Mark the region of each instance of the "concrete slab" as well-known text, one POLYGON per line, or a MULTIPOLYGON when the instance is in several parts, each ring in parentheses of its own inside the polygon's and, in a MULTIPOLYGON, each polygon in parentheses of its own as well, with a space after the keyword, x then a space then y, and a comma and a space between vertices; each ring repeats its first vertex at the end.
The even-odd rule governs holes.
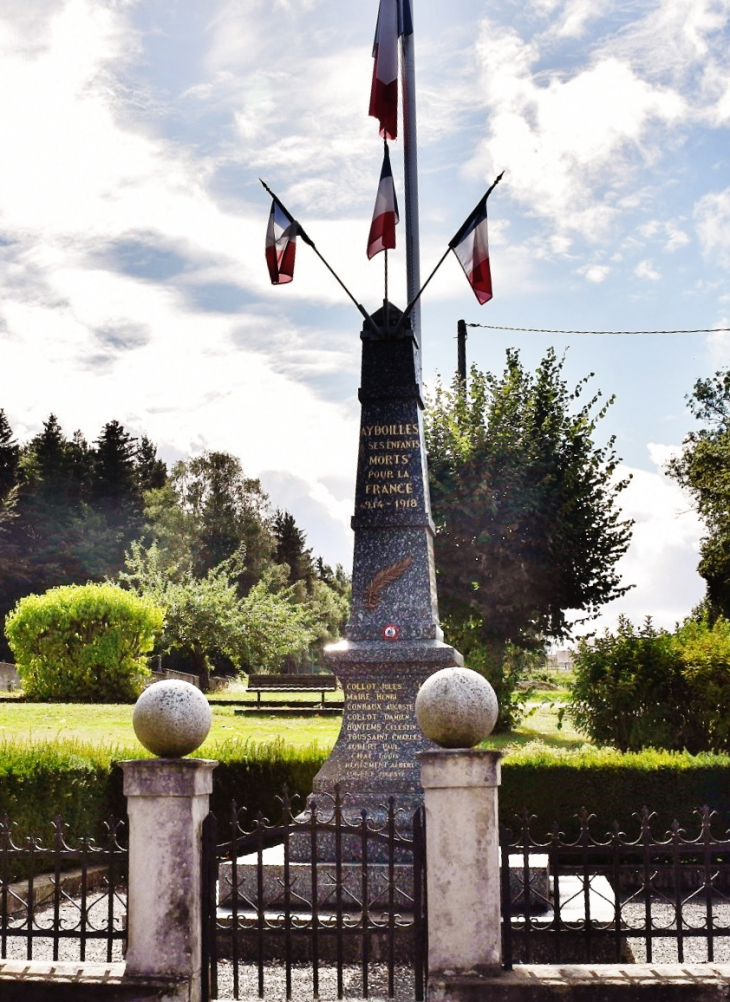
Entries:
POLYGON ((162 1002, 189 1002, 190 988, 188 983, 170 979, 131 977, 126 975, 126 963, 92 963, 52 961, 0 960, 0 998, 5 1002, 142 1002, 147 999, 162 1002))
POLYGON ((447 971, 439 980, 432 980, 428 990, 428 1002, 559 1002, 691 1002, 718 1002, 730 999, 730 965, 701 964, 697 965, 626 965, 597 964, 593 965, 520 965, 513 970, 494 977, 481 977, 477 974, 450 977, 447 971))

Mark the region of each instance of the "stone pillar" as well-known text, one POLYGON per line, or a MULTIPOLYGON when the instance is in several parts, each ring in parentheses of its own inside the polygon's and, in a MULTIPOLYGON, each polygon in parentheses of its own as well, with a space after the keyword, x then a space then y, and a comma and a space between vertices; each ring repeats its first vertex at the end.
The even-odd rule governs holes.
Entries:
POLYGON ((124 792, 127 798, 130 837, 129 850, 128 942, 125 972, 129 975, 189 980, 191 1002, 199 1001, 201 977, 201 828, 208 811, 215 760, 161 759, 123 762, 124 792))
POLYGON ((426 817, 429 952, 429 977, 436 984, 446 975, 478 974, 485 975, 498 974, 501 969, 500 879, 498 825, 498 788, 500 784, 500 752, 457 748, 420 752, 421 782, 424 790, 426 817))

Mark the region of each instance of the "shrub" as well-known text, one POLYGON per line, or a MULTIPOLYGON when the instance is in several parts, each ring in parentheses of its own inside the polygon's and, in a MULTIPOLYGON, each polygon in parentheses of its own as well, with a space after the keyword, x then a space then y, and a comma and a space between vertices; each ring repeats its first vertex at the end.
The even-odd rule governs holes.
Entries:
POLYGON ((699 620, 687 620, 676 632, 676 642, 682 658, 684 676, 691 692, 690 712, 696 733, 694 743, 697 750, 730 751, 730 622, 722 617, 718 618, 712 626, 706 617, 699 620))
POLYGON ((16 661, 25 694, 31 699, 51 701, 116 702, 136 697, 149 673, 144 655, 152 649, 155 636, 162 629, 163 611, 150 600, 139 597, 111 584, 88 584, 56 587, 41 595, 30 595, 21 599, 6 621, 5 632, 16 661))
MULTIPOLYGON (((119 761, 130 758, 152 757, 137 746, 100 745, 75 739, 58 739, 37 743, 0 741, 0 816, 7 814, 14 826, 13 838, 17 843, 32 834, 40 835, 46 845, 52 834, 52 821, 61 814, 72 839, 84 836, 103 837, 104 823, 111 816, 126 821, 126 801, 123 795, 123 776, 119 761)), ((315 775, 327 757, 328 751, 315 745, 302 749, 286 745, 280 740, 267 744, 232 739, 212 748, 198 750, 194 757, 214 757, 219 763, 214 773, 214 786, 211 807, 223 823, 229 818, 232 800, 245 809, 241 818, 244 826, 252 827, 258 810, 274 822, 281 815, 281 791, 285 785, 294 800, 294 809, 303 809, 315 775)))
POLYGON ((697 752, 730 750, 730 623, 720 618, 712 627, 706 619, 688 620, 673 633, 654 629, 649 619, 638 632, 626 618, 621 616, 616 634, 606 631, 602 638, 581 641, 574 662, 575 677, 568 711, 579 729, 597 743, 612 745, 623 751, 653 747, 697 752))
POLYGON ((592 641, 581 640, 574 661, 574 680, 569 712, 577 727, 598 744, 611 744, 623 751, 640 749, 646 746, 681 748, 686 746, 687 716, 689 693, 682 671, 682 662, 672 636, 665 631, 656 631, 648 619, 638 632, 626 617, 620 617, 616 635, 606 630, 604 635, 592 641))

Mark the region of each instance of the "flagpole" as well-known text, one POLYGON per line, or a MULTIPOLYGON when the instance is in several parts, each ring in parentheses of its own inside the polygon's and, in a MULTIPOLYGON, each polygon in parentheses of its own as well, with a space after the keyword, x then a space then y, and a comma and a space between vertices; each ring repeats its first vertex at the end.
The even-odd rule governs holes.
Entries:
MULTIPOLYGON (((387 334, 390 326, 389 317, 389 308, 388 269, 388 248, 387 245, 384 249, 384 327, 387 334)), ((384 156, 389 158, 388 139, 384 137, 383 143, 384 145, 384 156)), ((391 182, 392 185, 392 177, 391 182)))
MULTIPOLYGON (((412 326, 417 343, 421 344, 421 318, 418 294, 421 287, 420 276, 420 245, 419 222, 416 107, 414 33, 401 35, 403 96, 404 172, 406 239, 407 302, 415 304, 412 310, 412 326)), ((414 0, 410 0, 412 20, 414 0)))
POLYGON ((389 330, 389 310, 388 287, 388 250, 387 246, 384 250, 384 326, 387 333, 389 330))

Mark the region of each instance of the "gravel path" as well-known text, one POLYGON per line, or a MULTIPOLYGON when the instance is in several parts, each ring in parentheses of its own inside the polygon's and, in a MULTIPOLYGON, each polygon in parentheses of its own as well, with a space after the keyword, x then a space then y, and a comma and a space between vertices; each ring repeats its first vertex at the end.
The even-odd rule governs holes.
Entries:
MULTIPOLYGON (((714 927, 724 927, 724 934, 716 935, 714 941, 714 963, 730 963, 730 904, 715 901, 712 910, 714 927)), ((677 937, 654 937, 652 941, 652 964, 678 963, 677 937)), ((707 963, 707 940, 703 937, 684 936, 683 945, 683 963, 707 963)), ((655 928, 676 929, 673 907, 669 904, 654 901, 652 905, 652 919, 655 928)), ((706 924, 706 905, 699 903, 684 904, 683 913, 685 924, 701 930, 706 924)), ((643 926, 645 922, 644 904, 634 903, 622 905, 623 920, 630 926, 643 926)), ((647 956, 645 939, 628 937, 635 963, 647 963, 647 956)))
MULTIPOLYGON (((713 922, 726 930, 715 937, 714 962, 730 964, 730 903, 717 901, 713 905, 713 922)), ((265 970, 265 997, 268 1002, 286 1002, 286 977, 283 965, 268 965, 265 970)), ((313 999, 312 971, 310 965, 292 965, 292 998, 297 1002, 313 999)), ((239 998, 244 1002, 256 1002, 258 998, 258 972, 254 964, 239 964, 239 998)), ((652 962, 656 964, 678 963, 677 937, 659 937, 653 939, 652 962)), ((387 1002, 387 970, 384 965, 372 964, 369 969, 369 997, 372 1002, 387 1002)), ((395 971, 395 999, 399 1002, 414 1002, 414 981, 412 968, 400 966, 395 971)), ((356 1002, 363 999, 361 967, 348 964, 343 971, 344 994, 347 999, 356 1002)), ((702 963, 707 961, 707 941, 701 937, 686 936, 684 940, 684 963, 702 963)), ((220 960, 218 967, 218 1000, 234 999, 232 963, 220 960)), ((336 969, 323 966, 320 970, 320 998, 325 1002, 337 999, 336 969)), ((108 906, 106 895, 90 895, 89 920, 93 926, 104 928, 108 906)), ((652 915, 655 927, 674 929, 674 910, 671 904, 655 901, 652 905, 652 915)), ((685 922, 700 930, 707 920, 704 903, 695 902, 684 905, 685 922)), ((646 917, 642 903, 623 903, 622 914, 628 926, 642 926, 646 917)), ((58 960, 80 961, 80 943, 77 938, 59 940, 58 960)), ((104 962, 108 959, 106 941, 89 939, 86 944, 86 961, 104 962)), ((78 925, 79 918, 78 901, 67 901, 60 907, 62 926, 68 929, 78 925)), ((19 960, 27 958, 27 941, 21 937, 7 937, 6 958, 19 960)), ((33 938, 33 959, 48 960, 53 959, 53 940, 49 937, 33 938)), ((645 940, 628 936, 635 963, 647 963, 645 940)), ((125 895, 120 892, 115 899, 115 924, 120 928, 126 909, 125 895)), ((36 923, 49 928, 53 922, 53 908, 43 908, 36 912, 36 923)), ((111 961, 123 960, 121 941, 114 941, 112 949, 111 961)), ((13 919, 11 928, 21 929, 24 919, 13 919)))
MULTIPOLYGON (((297 965, 292 967, 292 999, 296 1002, 304 1002, 313 998, 312 971, 309 965, 297 965)), ((284 967, 266 967, 264 987, 266 1002, 286 1002, 286 983, 284 967)), ((258 1002, 258 976, 256 967, 252 965, 239 965, 239 998, 245 1002, 258 1002)), ((369 971, 369 1002, 387 1002, 387 969, 382 965, 371 965, 369 971)), ((395 973, 395 999, 399 1002, 414 1002, 414 988, 413 971, 406 967, 397 967, 395 973)), ((344 995, 351 1002, 362 1000, 361 968, 347 965, 343 970, 344 995)), ((223 1000, 233 999, 233 971, 231 963, 220 961, 218 969, 218 999, 223 1000)), ((320 968, 319 998, 323 1000, 337 1000, 336 970, 332 968, 320 968)))

